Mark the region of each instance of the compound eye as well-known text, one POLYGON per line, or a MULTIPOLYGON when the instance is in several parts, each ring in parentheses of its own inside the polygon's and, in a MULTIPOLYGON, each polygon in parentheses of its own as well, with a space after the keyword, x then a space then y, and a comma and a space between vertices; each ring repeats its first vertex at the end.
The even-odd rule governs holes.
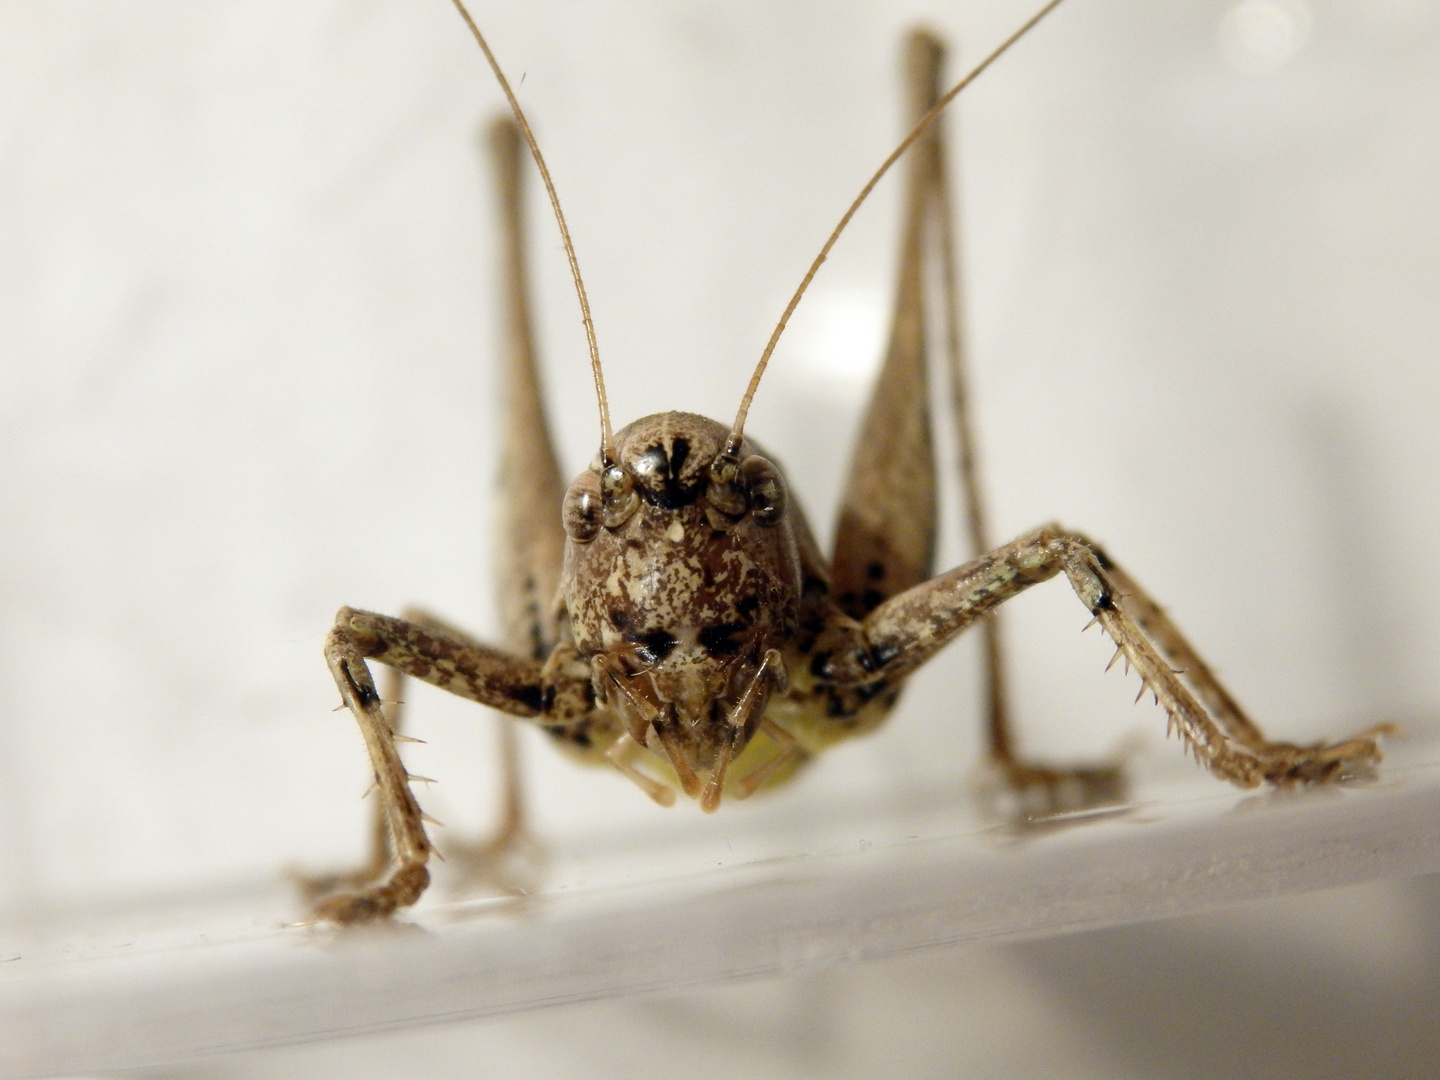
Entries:
POLYGON ((607 528, 613 530, 624 524, 637 510, 640 502, 639 496, 635 489, 633 477, 620 465, 610 465, 603 470, 599 479, 601 499, 601 523, 607 528))
POLYGON ((752 514, 760 525, 768 527, 777 524, 784 516, 787 505, 787 491, 782 475, 776 466, 768 460, 757 455, 748 457, 740 467, 745 486, 748 490, 752 514))
POLYGON ((596 536, 601 525, 601 488, 600 479, 594 472, 586 471, 574 481, 565 496, 562 506, 562 521, 567 536, 574 542, 587 543, 596 536))

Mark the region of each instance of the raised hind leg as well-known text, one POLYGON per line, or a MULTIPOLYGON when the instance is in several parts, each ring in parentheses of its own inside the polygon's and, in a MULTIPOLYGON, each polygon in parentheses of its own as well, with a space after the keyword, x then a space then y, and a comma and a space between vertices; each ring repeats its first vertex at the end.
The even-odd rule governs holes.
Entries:
MULTIPOLYGON (((557 597, 565 547, 559 512, 564 489, 544 406, 530 311, 526 250, 523 233, 523 176, 528 153, 514 121, 507 115, 489 125, 480 138, 496 174, 502 225, 503 297, 506 321, 502 397, 502 448, 496 560, 497 602, 502 625, 501 641, 511 651, 543 662, 559 641, 557 597)), ((514 892, 529 891, 538 876, 541 849, 528 830, 520 746, 513 719, 497 716, 499 761, 502 781, 499 818, 491 836, 475 842, 448 842, 443 849, 464 880, 514 892)))
MULTIPOLYGON (((927 579, 933 571, 936 499, 926 366, 936 330, 947 362, 964 517, 972 552, 978 555, 992 548, 969 408, 960 299, 960 275, 954 240, 956 217, 948 176, 943 120, 938 120, 909 151, 904 225, 894 318, 886 358, 862 427, 837 529, 831 576, 836 603, 850 616, 861 620, 887 599, 927 579), (939 313, 929 313, 927 301, 939 298, 939 313)), ((1000 617, 993 613, 980 624, 988 755, 1003 781, 1020 794, 1027 809, 1045 813, 1109 803, 1124 797, 1123 777, 1117 765, 1055 766, 1020 757, 1009 713, 1000 617)), ((945 49, 939 40, 922 29, 908 38, 905 67, 912 122, 930 109, 940 92, 945 49)))

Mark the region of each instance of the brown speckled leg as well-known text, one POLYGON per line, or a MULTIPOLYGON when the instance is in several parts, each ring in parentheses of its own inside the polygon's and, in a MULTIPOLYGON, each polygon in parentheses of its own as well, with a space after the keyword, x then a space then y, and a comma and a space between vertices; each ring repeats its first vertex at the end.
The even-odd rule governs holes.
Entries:
POLYGON ((1243 787, 1327 782, 1369 772, 1381 757, 1376 738, 1395 729, 1385 724, 1336 743, 1298 745, 1268 740, 1240 709, 1157 605, 1090 540, 1052 524, 1037 530, 973 562, 936 577, 880 605, 863 623, 867 649, 836 661, 827 674, 838 683, 890 683, 905 677, 968 626, 1028 587, 1064 573, 1076 593, 1142 680, 1142 691, 1151 693, 1190 752, 1216 776, 1243 787))
MULTIPOLYGON (((497 827, 489 839, 473 843, 450 841, 441 845, 443 856, 467 886, 483 884, 514 895, 532 890, 541 856, 539 847, 530 837, 525 827, 523 793, 518 756, 518 734, 511 718, 496 717, 501 775, 501 794, 497 827)), ((299 877, 301 888, 310 901, 343 891, 356 891, 378 880, 394 861, 389 811, 383 798, 375 801, 369 859, 359 870, 348 873, 299 877)), ((412 741, 403 733, 405 674, 396 668, 387 668, 382 708, 396 742, 412 741)), ((407 608, 402 618, 417 627, 439 631, 483 649, 481 644, 421 609, 407 608)))
MULTIPOLYGON (((389 819, 383 800, 377 798, 373 804, 371 835, 368 858, 362 866, 352 871, 324 874, 296 873, 292 875, 307 902, 313 906, 316 902, 333 894, 358 890, 378 880, 388 869, 393 859, 389 819)), ((396 741, 407 741, 402 731, 404 709, 402 699, 404 676, 394 669, 387 669, 384 694, 381 705, 396 741)), ((373 784, 367 796, 376 790, 373 784)))
MULTIPOLYGON (((534 889, 542 851, 526 830, 523 779, 520 766, 518 733, 514 721, 504 715, 495 717, 501 788, 496 826, 489 838, 473 842, 451 839, 441 845, 441 854, 464 887, 484 886, 519 895, 534 889)), ((404 675, 394 668, 388 669, 386 709, 395 735, 400 739, 404 675)), ((482 644, 423 609, 407 608, 402 617, 415 625, 442 632, 482 648, 482 644)), ((377 805, 374 852, 371 863, 374 877, 388 865, 391 857, 388 828, 377 805)))
POLYGON ((466 698, 521 718, 543 719, 553 728, 583 721, 592 708, 593 693, 587 680, 560 672, 549 674, 540 662, 494 649, 440 625, 427 625, 344 607, 326 641, 325 654, 343 701, 358 721, 369 753, 393 859, 388 877, 361 890, 324 899, 315 910, 319 917, 342 923, 365 921, 385 916, 415 901, 429 880, 425 865, 434 850, 424 829, 424 817, 409 788, 409 777, 395 748, 396 737, 385 715, 366 661, 373 660, 466 698))
POLYGON ((381 880, 355 892, 343 892, 323 899, 314 907, 317 917, 344 924, 362 922, 388 916, 398 908, 414 903, 430 882, 426 864, 433 849, 424 828, 423 814, 409 787, 410 777, 397 753, 394 736, 361 650, 343 625, 345 610, 326 641, 325 655, 344 702, 355 717, 361 729, 373 768, 379 815, 383 816, 394 868, 381 880))

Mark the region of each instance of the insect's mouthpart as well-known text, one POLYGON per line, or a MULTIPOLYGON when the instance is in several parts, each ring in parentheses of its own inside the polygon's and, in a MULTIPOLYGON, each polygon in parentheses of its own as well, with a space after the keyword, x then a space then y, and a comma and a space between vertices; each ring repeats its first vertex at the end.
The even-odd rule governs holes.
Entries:
POLYGON ((757 676, 772 680, 766 686, 785 684, 764 671, 779 660, 768 657, 760 664, 717 663, 707 650, 673 649, 650 665, 634 671, 632 666, 653 652, 647 644, 603 654, 592 659, 598 682, 605 684, 604 698, 616 712, 634 744, 647 748, 658 762, 669 767, 675 783, 688 798, 697 799, 706 813, 718 808, 731 764, 747 746, 761 717, 758 709, 738 709, 734 706, 752 693, 757 676))

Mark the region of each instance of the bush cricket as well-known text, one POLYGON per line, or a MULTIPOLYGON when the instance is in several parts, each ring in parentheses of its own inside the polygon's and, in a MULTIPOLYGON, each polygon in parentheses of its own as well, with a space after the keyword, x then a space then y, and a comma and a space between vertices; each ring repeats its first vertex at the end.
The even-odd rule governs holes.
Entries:
MULTIPOLYGON (((1055 767, 1019 757, 1006 715, 1002 641, 995 608, 1031 586, 1062 576, 1161 709, 1187 750, 1215 775, 1242 787, 1330 782, 1374 767, 1384 725, 1331 744, 1272 742, 1252 723, 1165 614, 1101 548, 1081 534, 1050 523, 996 548, 989 537, 967 418, 941 113, 959 91, 1061 2, 1052 0, 955 86, 941 93, 942 45, 924 31, 913 34, 906 52, 912 131, 863 188, 810 267, 766 346, 732 424, 677 412, 656 413, 612 431, 589 304, 554 185, 511 88, 463 4, 454 0, 505 92, 514 116, 491 129, 504 213, 508 329, 501 553, 502 648, 491 647, 419 610, 399 618, 342 607, 325 644, 325 656, 344 703, 360 725, 375 774, 377 825, 373 862, 355 875, 315 883, 318 917, 345 924, 382 918, 418 900, 428 883, 432 844, 397 748, 399 679, 412 676, 539 726, 575 757, 617 770, 662 806, 682 793, 706 810, 784 782, 829 745, 872 730, 886 718, 908 676, 972 624, 983 633, 989 754, 1007 782, 1049 810, 1093 805, 1118 798, 1124 786, 1117 766, 1055 767), (829 556, 823 552, 779 466, 745 433, 745 418, 776 341, 834 242, 874 186, 907 149, 905 211, 895 310, 882 371, 864 418, 829 556), (520 206, 523 158, 529 155, 539 169, 563 237, 587 331, 601 425, 600 449, 590 466, 568 485, 562 480, 539 395, 529 316, 520 206), (935 574, 937 494, 929 407, 930 383, 943 363, 948 371, 973 562, 935 574), (384 697, 373 680, 369 660, 395 673, 384 697)), ((512 755, 508 755, 506 815, 490 856, 519 841, 523 831, 512 755)))

